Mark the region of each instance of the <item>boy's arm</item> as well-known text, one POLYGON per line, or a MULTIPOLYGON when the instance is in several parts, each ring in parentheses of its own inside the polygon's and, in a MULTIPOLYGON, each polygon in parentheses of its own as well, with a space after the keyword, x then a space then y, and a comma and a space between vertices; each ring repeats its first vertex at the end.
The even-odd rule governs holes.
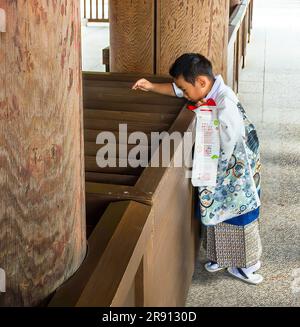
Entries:
POLYGON ((138 90, 149 91, 165 95, 172 96, 176 96, 172 83, 153 83, 145 79, 140 79, 133 85, 132 89, 134 90, 138 90))

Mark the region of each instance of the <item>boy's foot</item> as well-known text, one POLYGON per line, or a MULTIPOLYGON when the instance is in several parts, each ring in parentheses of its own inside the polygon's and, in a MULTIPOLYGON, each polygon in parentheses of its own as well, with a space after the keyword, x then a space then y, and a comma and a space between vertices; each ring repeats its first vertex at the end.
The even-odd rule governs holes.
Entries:
POLYGON ((237 278, 247 283, 253 284, 256 285, 262 282, 263 281, 263 277, 261 275, 254 272, 247 272, 247 269, 243 268, 230 267, 228 268, 227 269, 228 273, 237 278))
POLYGON ((243 270, 246 274, 253 273, 260 269, 261 267, 261 263, 258 259, 257 263, 247 268, 242 268, 243 270))
POLYGON ((218 264, 218 263, 211 261, 208 262, 204 265, 205 269, 209 272, 216 272, 224 269, 224 267, 220 267, 218 264))

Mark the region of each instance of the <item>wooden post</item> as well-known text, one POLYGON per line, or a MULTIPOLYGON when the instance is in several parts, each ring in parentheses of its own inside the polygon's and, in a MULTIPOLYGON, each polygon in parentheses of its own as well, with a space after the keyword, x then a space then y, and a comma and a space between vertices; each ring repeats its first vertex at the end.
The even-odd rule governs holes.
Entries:
POLYGON ((130 72, 153 73, 155 53, 154 43, 155 43, 154 19, 155 15, 155 0, 133 0, 109 0, 110 43, 110 72, 130 72))
POLYGON ((110 0, 110 58, 111 72, 136 72, 143 73, 168 74, 169 68, 176 58, 186 52, 199 52, 208 57, 213 62, 215 74, 220 73, 226 78, 226 71, 229 13, 229 1, 219 0, 190 0, 186 1, 178 0, 158 0, 146 1, 138 0, 133 2, 128 0, 121 1, 110 0))
POLYGON ((176 0, 166 1, 162 0, 158 0, 157 17, 157 51, 156 70, 157 74, 167 74, 170 66, 175 59, 180 55, 187 52, 198 52, 206 56, 212 61, 215 74, 222 74, 225 79, 226 77, 227 49, 228 39, 229 8, 229 2, 222 0, 202 0, 204 1, 192 0, 188 1, 176 0))
POLYGON ((0 268, 4 268, 6 275, 6 293, 0 293, 0 305, 11 306, 29 306, 41 304, 59 286, 75 272, 83 261, 86 252, 83 137, 82 108, 82 92, 79 1, 58 0, 54 1, 12 1, 0 0, 0 8, 5 9, 7 22, 6 33, 0 33, 0 183, 1 192, 0 201, 0 268))

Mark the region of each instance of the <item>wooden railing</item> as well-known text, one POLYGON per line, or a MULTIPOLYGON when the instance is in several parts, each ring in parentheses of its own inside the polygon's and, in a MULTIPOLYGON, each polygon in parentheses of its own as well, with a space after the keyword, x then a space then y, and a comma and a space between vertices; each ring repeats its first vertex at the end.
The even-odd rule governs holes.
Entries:
POLYGON ((235 7, 229 19, 229 34, 228 45, 227 68, 227 83, 237 94, 238 92, 240 70, 245 67, 245 63, 247 43, 250 41, 250 34, 252 26, 253 6, 254 0, 242 0, 240 4, 235 7))
POLYGON ((86 21, 91 22, 109 22, 108 13, 108 9, 107 11, 108 5, 108 0, 82 0, 83 12, 83 18, 88 20, 86 21))

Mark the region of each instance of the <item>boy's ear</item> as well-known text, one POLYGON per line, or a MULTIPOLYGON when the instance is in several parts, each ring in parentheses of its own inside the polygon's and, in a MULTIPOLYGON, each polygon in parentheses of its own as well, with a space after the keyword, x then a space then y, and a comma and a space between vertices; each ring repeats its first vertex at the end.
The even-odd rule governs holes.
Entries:
POLYGON ((196 81, 202 88, 206 86, 208 81, 207 82, 207 77, 205 76, 200 76, 202 75, 196 77, 196 81))

